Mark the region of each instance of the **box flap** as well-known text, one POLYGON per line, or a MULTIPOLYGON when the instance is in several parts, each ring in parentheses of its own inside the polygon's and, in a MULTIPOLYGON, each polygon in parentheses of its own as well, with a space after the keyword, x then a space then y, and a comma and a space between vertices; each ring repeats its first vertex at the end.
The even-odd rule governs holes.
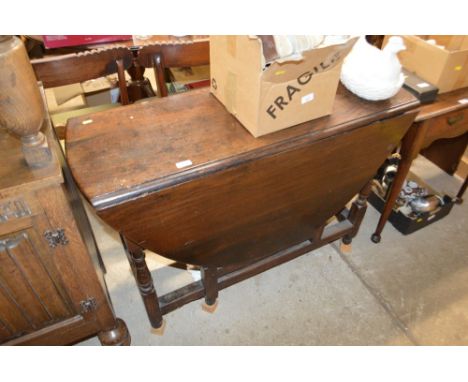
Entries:
POLYGON ((82 84, 76 83, 78 84, 73 84, 61 86, 53 88, 54 93, 57 104, 57 105, 61 105, 81 94, 83 93, 83 89, 81 85, 82 84))
POLYGON ((353 37, 345 43, 316 48, 308 51, 302 52, 302 59, 295 61, 284 61, 282 62, 276 61, 263 71, 262 76, 262 81, 274 83, 280 83, 290 81, 302 77, 306 80, 305 76, 309 78, 314 74, 327 71, 341 64, 344 58, 350 51, 358 37, 353 37))
POLYGON ((444 46, 445 49, 451 51, 465 50, 468 49, 468 36, 460 35, 431 35, 426 39, 431 39, 436 41, 438 45, 444 46))

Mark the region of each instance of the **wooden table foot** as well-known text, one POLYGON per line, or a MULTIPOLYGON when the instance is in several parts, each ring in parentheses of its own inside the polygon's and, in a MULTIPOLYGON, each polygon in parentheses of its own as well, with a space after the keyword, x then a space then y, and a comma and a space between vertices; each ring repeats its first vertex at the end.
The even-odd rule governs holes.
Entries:
POLYGON ((202 310, 206 312, 211 313, 211 314, 215 312, 218 306, 218 300, 219 302, 218 298, 214 303, 215 304, 208 305, 206 302, 202 303, 202 310))
POLYGON ((117 317, 115 327, 109 330, 98 333, 99 340, 103 346, 129 346, 131 342, 131 337, 124 321, 117 317))
POLYGON ((156 328, 151 328, 151 333, 157 335, 161 336, 164 335, 165 330, 166 326, 166 320, 163 319, 160 327, 156 328))
POLYGON ((371 237, 371 240, 372 242, 377 244, 380 243, 381 239, 381 235, 377 233, 373 233, 371 237))

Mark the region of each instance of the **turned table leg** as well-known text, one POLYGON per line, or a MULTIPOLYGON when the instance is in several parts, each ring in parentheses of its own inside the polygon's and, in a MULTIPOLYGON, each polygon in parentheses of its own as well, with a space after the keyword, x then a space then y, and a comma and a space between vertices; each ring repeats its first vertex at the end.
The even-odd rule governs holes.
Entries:
POLYGON ((163 326, 163 319, 159 304, 159 300, 154 286, 152 277, 145 260, 145 255, 144 251, 141 247, 130 241, 121 235, 134 276, 141 295, 151 324, 153 328, 159 328, 163 326))
POLYGON ((109 330, 98 333, 99 340, 103 346, 129 346, 131 342, 131 337, 124 321, 117 317, 115 327, 109 330))
POLYGON ((351 244, 352 240, 356 235, 359 229, 361 223, 364 217, 367 207, 367 200, 371 191, 372 179, 362 188, 357 198, 353 201, 352 206, 349 213, 348 219, 353 225, 353 231, 349 234, 345 235, 342 239, 343 244, 347 245, 351 244))
POLYGON ((217 305, 218 291, 218 274, 217 267, 202 267, 201 269, 202 279, 205 290, 205 303, 203 306, 204 311, 212 312, 216 309, 217 305))
POLYGON ((409 172, 412 163, 414 159, 418 154, 422 146, 426 131, 426 124, 413 123, 402 141, 400 152, 401 159, 399 163, 398 168, 386 200, 385 204, 375 231, 371 236, 371 240, 375 243, 379 243, 381 239, 381 234, 386 223, 390 215, 394 205, 399 195, 404 182, 409 172))

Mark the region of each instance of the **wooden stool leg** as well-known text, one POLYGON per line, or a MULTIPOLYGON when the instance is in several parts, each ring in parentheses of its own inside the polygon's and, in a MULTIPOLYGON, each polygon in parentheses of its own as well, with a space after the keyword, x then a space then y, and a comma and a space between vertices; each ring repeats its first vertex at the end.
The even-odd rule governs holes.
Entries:
POLYGON ((413 123, 410 127, 402 142, 400 153, 401 159, 393 182, 378 223, 375 232, 372 234, 371 239, 374 243, 379 243, 381 239, 381 234, 401 190, 403 184, 409 172, 413 160, 418 154, 422 145, 426 129, 424 124, 413 123))
POLYGON ((464 193, 466 190, 468 183, 468 176, 467 176, 457 195, 455 199, 455 201, 457 204, 461 204, 463 201, 463 197, 464 193))
POLYGON ((133 273, 147 312, 151 324, 153 328, 161 328, 164 323, 161 311, 159 305, 159 300, 155 290, 152 277, 146 263, 144 250, 139 246, 126 239, 125 237, 121 236, 122 240, 124 244, 133 273))
POLYGON ((203 309, 211 313, 216 309, 217 305, 218 292, 217 267, 202 267, 201 269, 202 275, 202 279, 205 290, 205 304, 203 305, 203 309))

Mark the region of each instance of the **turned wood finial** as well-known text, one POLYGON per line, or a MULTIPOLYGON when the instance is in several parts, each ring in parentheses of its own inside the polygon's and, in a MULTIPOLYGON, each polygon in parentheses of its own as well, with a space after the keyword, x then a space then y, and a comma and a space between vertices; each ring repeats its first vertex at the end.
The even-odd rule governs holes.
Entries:
POLYGON ((0 36, 0 126, 5 128, 21 138, 22 148, 26 161, 30 167, 34 168, 47 166, 51 162, 52 156, 45 136, 40 132, 45 116, 44 104, 37 85, 37 81, 25 48, 21 40, 15 36, 0 36))

